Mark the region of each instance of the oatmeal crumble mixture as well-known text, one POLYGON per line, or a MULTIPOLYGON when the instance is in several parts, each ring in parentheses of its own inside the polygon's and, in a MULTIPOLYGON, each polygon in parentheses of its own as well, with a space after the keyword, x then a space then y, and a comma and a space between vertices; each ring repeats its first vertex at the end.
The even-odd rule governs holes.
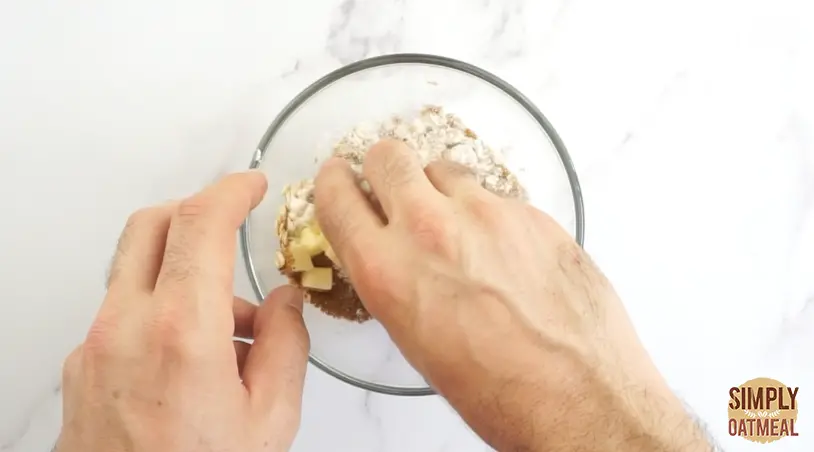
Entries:
MULTIPOLYGON (((413 118, 392 117, 379 124, 360 124, 340 139, 333 149, 333 155, 346 159, 359 177, 361 188, 374 200, 369 186, 362 176, 362 166, 366 152, 381 139, 389 138, 403 141, 417 153, 423 166, 439 159, 451 160, 470 168, 484 188, 502 197, 525 199, 526 193, 516 178, 504 165, 501 153, 487 145, 455 115, 446 113, 439 106, 427 106, 413 118)), ((283 194, 285 201, 278 214, 276 232, 281 246, 276 258, 276 266, 294 284, 304 289, 307 301, 331 316, 363 323, 371 318, 343 272, 339 262, 316 222, 312 178, 284 187, 283 194)))

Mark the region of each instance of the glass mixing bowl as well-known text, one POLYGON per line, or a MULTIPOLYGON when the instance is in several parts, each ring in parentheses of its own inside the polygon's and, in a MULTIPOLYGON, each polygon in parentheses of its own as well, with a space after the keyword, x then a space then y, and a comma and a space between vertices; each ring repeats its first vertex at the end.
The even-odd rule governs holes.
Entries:
MULTIPOLYGON (((282 110, 261 139, 250 166, 264 172, 269 182, 269 192, 262 202, 250 215, 241 229, 241 241, 247 269, 256 295, 260 301, 273 288, 288 281, 276 269, 275 256, 278 245, 275 229, 276 215, 284 200, 280 192, 282 186, 315 176, 320 163, 330 156, 334 143, 358 123, 384 120, 395 114, 412 116, 427 104, 442 106, 446 111, 457 115, 490 146, 503 149, 508 167, 527 190, 530 203, 551 215, 573 235, 579 244, 583 244, 584 224, 582 197, 577 177, 567 151, 551 124, 531 102, 508 83, 473 65, 440 56, 416 54, 396 54, 367 59, 345 66, 321 78, 298 95, 282 110)), ((419 374, 407 363, 382 326, 374 320, 359 324, 333 318, 306 303, 304 317, 311 339, 310 363, 336 378, 363 389, 394 395, 428 395, 434 392, 419 374)))

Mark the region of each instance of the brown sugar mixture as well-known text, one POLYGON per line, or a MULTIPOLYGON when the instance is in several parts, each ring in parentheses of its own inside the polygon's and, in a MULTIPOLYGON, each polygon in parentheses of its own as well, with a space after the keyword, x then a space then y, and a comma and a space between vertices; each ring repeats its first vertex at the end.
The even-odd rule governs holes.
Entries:
MULTIPOLYGON (((501 153, 483 143, 473 131, 466 127, 458 117, 444 112, 441 107, 427 106, 411 119, 395 116, 379 124, 360 124, 339 140, 333 150, 333 155, 346 159, 359 177, 360 188, 367 193, 372 203, 376 202, 368 184, 362 177, 361 172, 365 154, 375 143, 385 138, 399 139, 415 150, 424 166, 437 159, 451 160, 468 167, 476 176, 484 188, 503 197, 525 199, 527 194, 516 178, 504 165, 501 153)), ((328 315, 361 323, 371 318, 343 271, 340 263, 316 222, 312 178, 284 187, 285 202, 278 215, 276 229, 281 251, 276 256, 277 267, 294 284, 304 288, 307 301, 328 315)))
MULTIPOLYGON (((348 280, 341 276, 332 281, 331 289, 326 291, 322 290, 305 290, 307 301, 325 313, 333 317, 356 321, 360 323, 371 319, 370 315, 348 280)), ((333 263, 323 252, 314 257, 312 261, 316 268, 332 268, 336 275, 338 272, 333 263)), ((293 272, 286 273, 294 283, 302 287, 301 275, 293 272)))

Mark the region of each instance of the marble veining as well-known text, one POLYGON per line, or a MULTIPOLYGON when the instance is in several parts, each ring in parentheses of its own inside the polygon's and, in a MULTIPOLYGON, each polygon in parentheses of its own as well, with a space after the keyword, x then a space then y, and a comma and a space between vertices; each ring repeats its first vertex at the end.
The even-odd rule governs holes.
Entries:
MULTIPOLYGON (((310 2, 197 0, 168 0, 160 4, 95 2, 76 4, 33 0, 0 6, 0 194, 5 213, 0 241, 7 266, 0 277, 0 334, 7 345, 0 350, 0 452, 49 451, 60 428, 60 361, 81 340, 104 294, 104 274, 124 218, 135 208, 186 194, 230 171, 246 168, 257 142, 278 110, 305 86, 334 68, 367 57, 395 52, 427 52, 459 58, 491 70, 520 89, 542 109, 564 139, 582 181, 586 204, 586 247, 617 287, 646 346, 668 381, 728 451, 808 451, 814 449, 809 393, 814 387, 814 363, 804 357, 814 343, 814 84, 814 30, 810 27, 811 5, 804 0, 754 1, 551 0, 315 0, 310 2), (758 376, 768 376, 801 388, 800 437, 758 446, 725 434, 726 388, 758 376)), ((381 452, 489 450, 440 398, 397 398, 362 392, 311 368, 307 374, 302 427, 293 451, 381 452)), ((236 293, 253 296, 241 262, 237 261, 236 293)))

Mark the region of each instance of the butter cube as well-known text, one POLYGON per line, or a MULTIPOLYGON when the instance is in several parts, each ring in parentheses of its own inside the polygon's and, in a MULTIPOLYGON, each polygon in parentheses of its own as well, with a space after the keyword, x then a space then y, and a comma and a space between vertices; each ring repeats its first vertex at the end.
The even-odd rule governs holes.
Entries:
POLYGON ((327 241, 319 230, 311 227, 307 227, 301 231, 301 232, 297 242, 306 249, 310 256, 315 256, 323 252, 327 246, 327 241))
POLYGON ((332 268, 314 268, 303 273, 301 277, 301 283, 303 287, 310 289, 322 291, 330 291, 333 285, 332 276, 332 268))
POLYGON ((295 272, 305 272, 314 269, 314 266, 307 248, 298 244, 293 244, 289 249, 293 261, 290 269, 295 272))

